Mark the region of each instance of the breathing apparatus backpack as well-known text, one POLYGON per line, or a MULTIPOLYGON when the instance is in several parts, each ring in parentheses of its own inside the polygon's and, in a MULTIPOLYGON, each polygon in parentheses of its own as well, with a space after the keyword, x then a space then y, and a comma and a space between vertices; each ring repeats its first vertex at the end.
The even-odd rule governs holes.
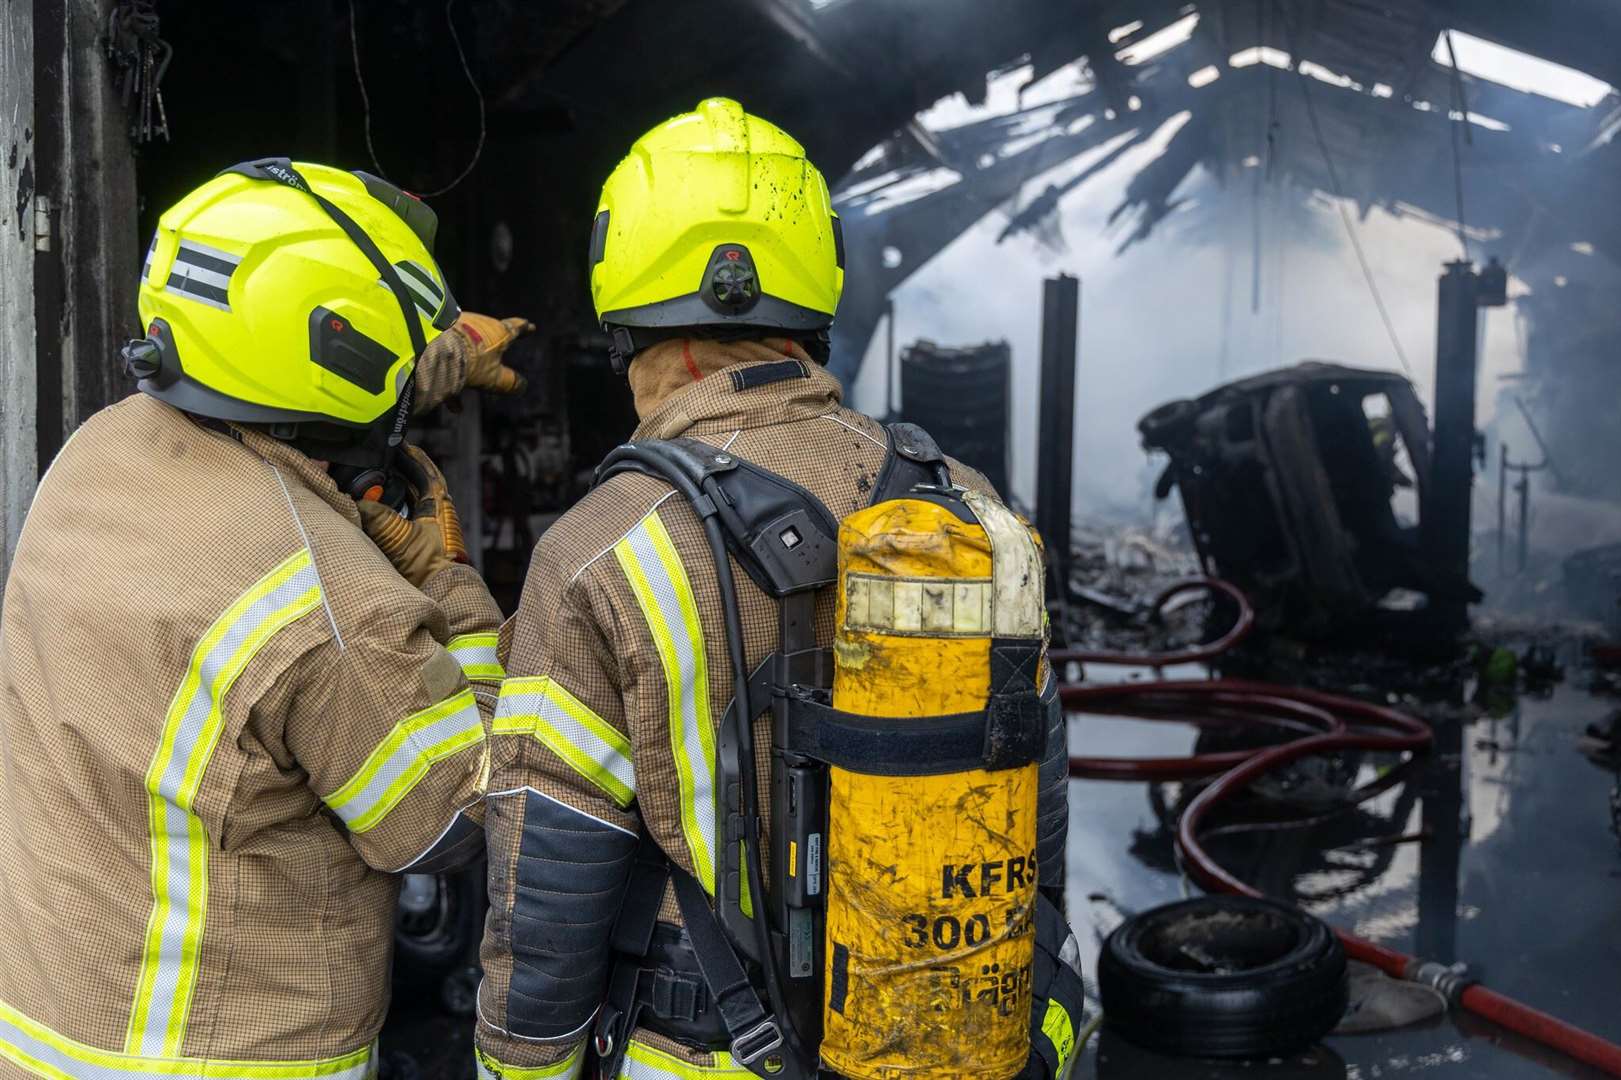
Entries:
POLYGON ((1080 979, 1059 947, 1070 936, 1057 907, 1067 815, 1064 722, 1044 659, 1042 554, 1031 530, 995 498, 954 487, 939 447, 916 426, 895 423, 870 505, 838 522, 815 495, 793 482, 704 442, 687 439, 626 444, 607 456, 596 480, 629 470, 665 479, 689 501, 703 525, 716 569, 735 689, 717 737, 718 865, 713 901, 645 835, 612 939, 618 957, 594 1037, 602 1077, 617 1077, 630 1033, 641 1026, 693 1046, 726 1047, 735 1063, 763 1077, 893 1078, 978 1076, 1006 1080, 1026 1070, 1033 1041, 1051 1076, 1063 1072, 1081 1003, 1080 979), (752 671, 747 668, 731 558, 779 605, 779 647, 752 671), (770 710, 770 837, 760 836, 754 720, 770 710), (833 649, 819 647, 814 630, 818 593, 837 587, 833 649), (672 885, 687 929, 679 936, 656 923, 667 882, 672 885))

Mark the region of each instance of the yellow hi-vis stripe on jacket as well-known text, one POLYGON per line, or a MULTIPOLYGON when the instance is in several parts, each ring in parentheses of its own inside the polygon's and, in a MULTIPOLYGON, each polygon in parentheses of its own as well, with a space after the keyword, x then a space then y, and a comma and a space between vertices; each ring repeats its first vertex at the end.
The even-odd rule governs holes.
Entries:
POLYGON ((622 808, 628 808, 635 798, 635 779, 631 746, 627 738, 552 679, 545 677, 510 678, 503 684, 492 727, 494 734, 532 735, 578 773, 599 787, 622 808))
POLYGON ((283 1080, 366 1080, 375 1075, 372 1047, 335 1058, 305 1061, 225 1061, 170 1057, 142 1057, 101 1050, 64 1037, 0 1001, 0 1060, 9 1061, 31 1075, 56 1080, 283 1080))
POLYGON ((207 902, 209 841, 202 821, 192 810, 205 770, 219 738, 223 722, 221 703, 230 686, 259 650, 277 631, 320 605, 323 594, 310 551, 301 549, 253 586, 217 619, 194 648, 186 674, 169 707, 162 736, 147 774, 151 841, 153 907, 147 926, 143 959, 125 1042, 126 1053, 175 1058, 181 1049, 196 977, 207 902))
POLYGON ((447 649, 459 663, 468 681, 498 681, 506 676, 498 655, 498 633, 479 633, 456 636, 447 643, 447 649))
POLYGON ((583 1040, 561 1061, 549 1065, 534 1067, 522 1067, 503 1064, 481 1050, 476 1051, 477 1080, 576 1080, 581 1076, 587 1042, 583 1040))
POLYGON ((713 1052, 714 1065, 696 1065, 633 1039, 627 1048, 625 1058, 619 1074, 619 1080, 721 1080, 725 1078, 748 1078, 754 1075, 734 1062, 730 1054, 723 1051, 713 1052))
POLYGON ((714 894, 717 815, 714 786, 716 762, 715 739, 708 696, 708 675, 702 626, 690 582, 658 513, 654 510, 613 548, 648 624, 667 685, 671 745, 679 779, 682 825, 697 881, 714 894))
POLYGON ((357 773, 324 800, 329 808, 339 816, 353 833, 363 833, 376 826, 427 774, 432 764, 484 739, 482 719, 472 690, 468 688, 397 723, 367 758, 357 773))

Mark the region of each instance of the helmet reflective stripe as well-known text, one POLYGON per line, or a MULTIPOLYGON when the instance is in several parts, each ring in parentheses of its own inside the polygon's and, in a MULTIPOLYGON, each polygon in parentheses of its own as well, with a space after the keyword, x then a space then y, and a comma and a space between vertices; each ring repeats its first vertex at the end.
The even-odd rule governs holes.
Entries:
POLYGON ((416 263, 409 261, 401 261, 393 264, 400 273, 400 279, 410 293, 413 301, 425 317, 432 320, 442 306, 444 299, 444 291, 428 270, 416 263))
POLYGON ((141 276, 143 280, 149 277, 151 267, 158 243, 158 236, 155 231, 153 237, 149 245, 141 271, 141 276))
POLYGON ((231 276, 240 264, 241 257, 192 241, 181 240, 165 288, 183 294, 187 297, 229 312, 228 289, 231 276))

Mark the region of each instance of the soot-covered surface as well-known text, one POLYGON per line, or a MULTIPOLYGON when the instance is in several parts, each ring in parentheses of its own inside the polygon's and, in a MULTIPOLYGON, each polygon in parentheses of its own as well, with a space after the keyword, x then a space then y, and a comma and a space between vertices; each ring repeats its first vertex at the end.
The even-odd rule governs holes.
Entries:
MULTIPOLYGON (((1621 846, 1609 828, 1608 799, 1615 776, 1589 762, 1577 747, 1584 728, 1616 708, 1615 700, 1587 694, 1576 674, 1547 698, 1523 697, 1503 716, 1469 719, 1471 710, 1448 704, 1412 708, 1437 728, 1437 749, 1402 783, 1356 811, 1308 829, 1233 832, 1211 838, 1208 849, 1245 879, 1375 941, 1435 959, 1466 962, 1490 987, 1611 1039, 1621 1038, 1621 846), (1403 843, 1368 843, 1419 834, 1403 843)), ((1418 1073, 1489 1078, 1602 1075, 1480 1021, 1455 1015, 1393 1032, 1337 1037, 1289 1061, 1234 1065, 1172 1060, 1142 1051, 1103 1030, 1086 1049, 1076 1076, 1198 1078, 1346 1077, 1367 1080, 1418 1073)), ((1169 828, 1181 786, 1072 780, 1068 893, 1071 921, 1080 936, 1090 981, 1102 939, 1125 915, 1192 894, 1176 866, 1169 828)), ((1192 751, 1197 735, 1189 726, 1079 715, 1070 721, 1072 754, 1182 756, 1192 751)), ((1391 762, 1370 759, 1354 763, 1366 780, 1391 762)))

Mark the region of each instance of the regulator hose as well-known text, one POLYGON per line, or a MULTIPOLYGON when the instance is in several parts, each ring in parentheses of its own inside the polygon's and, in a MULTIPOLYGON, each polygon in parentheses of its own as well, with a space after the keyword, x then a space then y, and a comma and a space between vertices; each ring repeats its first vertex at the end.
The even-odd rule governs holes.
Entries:
MULTIPOLYGON (((1199 827, 1211 811, 1262 776, 1307 756, 1350 750, 1416 754, 1430 749, 1433 736, 1427 724, 1398 710, 1334 694, 1255 681, 1233 679, 1157 680, 1103 685, 1061 683, 1059 694, 1068 711, 1090 713, 1123 710, 1151 719, 1190 720, 1204 726, 1260 724, 1301 734, 1298 739, 1265 748, 1171 758, 1070 758, 1071 777, 1156 782, 1216 776, 1185 808, 1177 824, 1176 845, 1192 878, 1207 890, 1256 897, 1264 895, 1223 868, 1202 846, 1199 827)), ((1621 1046, 1484 987, 1450 966, 1419 959, 1342 930, 1335 930, 1349 957, 1375 966, 1392 977, 1428 984, 1464 1010, 1611 1075, 1621 1078, 1621 1046)), ((1156 597, 1153 610, 1160 613, 1175 596, 1197 590, 1219 593, 1235 601, 1239 615, 1228 633, 1206 645, 1159 653, 1136 654, 1083 650, 1052 650, 1050 658, 1060 676, 1068 662, 1154 667, 1213 660, 1245 638, 1254 627, 1254 611, 1240 589, 1216 578, 1179 582, 1156 597)))

